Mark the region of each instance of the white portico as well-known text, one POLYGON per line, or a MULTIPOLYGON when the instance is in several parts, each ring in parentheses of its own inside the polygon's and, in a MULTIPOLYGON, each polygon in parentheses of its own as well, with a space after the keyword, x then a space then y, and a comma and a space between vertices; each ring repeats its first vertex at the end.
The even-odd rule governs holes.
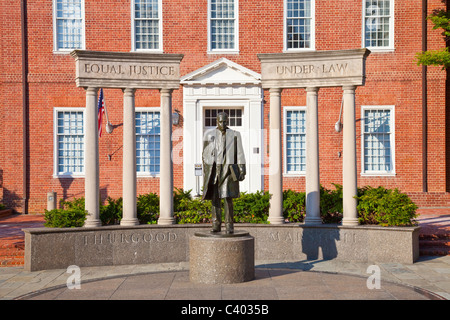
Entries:
POLYGON ((262 144, 263 130, 263 114, 261 76, 257 73, 225 58, 221 58, 214 62, 190 73, 180 79, 183 86, 183 112, 184 116, 183 133, 183 158, 184 190, 192 190, 193 194, 200 194, 203 181, 200 177, 195 175, 195 165, 200 165, 202 161, 203 135, 206 130, 216 126, 215 119, 218 109, 227 112, 229 119, 229 127, 240 132, 241 134, 247 167, 247 174, 245 180, 240 183, 240 191, 255 192, 263 189, 263 173, 262 169, 263 157, 262 144))
POLYGON ((261 64, 262 87, 270 91, 270 134, 269 139, 270 149, 269 164, 271 168, 269 172, 269 193, 272 195, 268 220, 273 224, 280 224, 284 223, 282 208, 283 195, 282 191, 281 148, 281 93, 283 88, 305 88, 307 93, 307 107, 306 168, 306 211, 305 224, 320 224, 320 181, 319 158, 318 105, 318 95, 320 87, 334 87, 338 86, 343 88, 343 219, 343 225, 358 225, 357 205, 355 197, 357 193, 357 177, 355 111, 355 91, 357 87, 364 85, 365 77, 365 61, 370 52, 366 49, 354 49, 356 50, 322 51, 300 53, 258 54, 261 64))
POLYGON ((173 216, 173 183, 171 98, 172 90, 179 89, 180 76, 179 65, 184 56, 176 54, 156 54, 104 52, 76 50, 71 53, 76 62, 76 86, 85 88, 86 92, 85 179, 85 208, 88 212, 85 227, 96 227, 101 225, 99 207, 99 158, 97 116, 97 93, 100 88, 118 88, 124 91, 123 142, 123 218, 120 223, 127 226, 139 224, 137 217, 136 198, 136 148, 135 125, 135 90, 140 89, 156 89, 160 91, 161 97, 161 116, 160 123, 161 127, 160 204, 160 217, 157 224, 173 224, 175 220, 173 216))

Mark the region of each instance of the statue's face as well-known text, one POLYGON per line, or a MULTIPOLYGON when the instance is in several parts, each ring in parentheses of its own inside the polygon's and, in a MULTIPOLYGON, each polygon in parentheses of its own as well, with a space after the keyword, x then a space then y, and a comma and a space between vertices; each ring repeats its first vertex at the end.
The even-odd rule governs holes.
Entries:
POLYGON ((228 121, 228 117, 225 115, 219 115, 217 119, 217 126, 220 131, 225 131, 227 127, 228 121))

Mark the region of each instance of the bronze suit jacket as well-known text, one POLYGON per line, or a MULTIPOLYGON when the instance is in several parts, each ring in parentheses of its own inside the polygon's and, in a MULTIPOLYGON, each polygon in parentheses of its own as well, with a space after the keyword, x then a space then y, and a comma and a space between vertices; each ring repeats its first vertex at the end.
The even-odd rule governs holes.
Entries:
POLYGON ((239 197, 239 177, 243 178, 246 173, 245 162, 245 157, 243 149, 241 136, 239 132, 227 128, 225 136, 219 129, 215 128, 205 132, 203 143, 203 152, 202 156, 203 166, 203 199, 208 200, 212 200, 213 194, 213 188, 214 184, 218 184, 219 196, 221 198, 229 197, 234 198, 239 197), (218 169, 220 171, 218 176, 217 174, 218 169))

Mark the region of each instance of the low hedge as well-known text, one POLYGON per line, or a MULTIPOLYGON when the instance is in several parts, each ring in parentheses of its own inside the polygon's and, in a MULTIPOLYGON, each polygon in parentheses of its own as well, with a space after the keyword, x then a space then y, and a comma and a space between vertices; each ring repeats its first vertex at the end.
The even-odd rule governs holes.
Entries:
MULTIPOLYGON (((375 188, 371 187, 358 188, 358 201, 359 223, 364 224, 375 224, 385 226, 409 226, 415 224, 416 213, 417 207, 406 194, 402 193, 397 189, 386 189, 382 187, 375 188)), ((259 191, 255 193, 242 192, 239 198, 234 199, 234 222, 239 223, 268 223, 268 219, 270 203, 270 194, 266 191, 259 191)), ((177 224, 195 223, 211 223, 211 201, 204 201, 199 198, 192 198, 190 190, 174 189, 174 217, 177 224)), ((61 201, 61 208, 45 212, 46 226, 51 227, 69 227, 82 226, 86 217, 84 209, 84 198, 80 198, 70 201, 61 201)), ((320 191, 320 212, 323 223, 340 223, 342 219, 342 186, 335 183, 333 191, 321 186, 320 191)), ((305 217, 306 197, 305 192, 298 192, 286 189, 283 193, 283 215, 286 222, 303 222, 305 217)), ((157 194, 150 193, 137 196, 137 214, 140 224, 156 224, 159 217, 159 198, 157 194)), ((114 200, 108 197, 105 204, 100 204, 100 219, 104 225, 119 224, 122 217, 122 198, 114 200)))
POLYGON ((417 217, 416 211, 418 207, 406 194, 402 193, 397 189, 386 189, 380 186, 379 188, 367 187, 360 191, 358 197, 358 204, 357 208, 359 213, 359 222, 362 224, 375 224, 385 226, 409 226, 417 224, 415 220, 417 217))

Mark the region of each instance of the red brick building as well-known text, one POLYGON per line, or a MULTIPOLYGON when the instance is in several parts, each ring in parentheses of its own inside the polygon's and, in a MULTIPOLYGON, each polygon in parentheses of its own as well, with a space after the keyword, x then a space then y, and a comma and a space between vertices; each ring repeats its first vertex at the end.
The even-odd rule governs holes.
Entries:
MULTIPOLYGON (((385 186, 407 192, 421 206, 450 207, 450 153, 446 78, 446 72, 437 67, 423 68, 415 64, 415 54, 424 48, 437 49, 446 46, 441 34, 427 22, 427 34, 423 33, 423 5, 427 4, 427 14, 445 5, 439 0, 269 0, 265 1, 213 0, 106 0, 102 1, 84 0, 1 0, 0 101, 0 200, 20 212, 42 213, 46 206, 46 192, 55 191, 59 200, 84 196, 84 122, 85 91, 75 85, 75 62, 69 53, 74 49, 123 52, 174 53, 185 55, 181 64, 181 86, 171 94, 173 111, 180 114, 180 123, 173 126, 174 186, 187 190, 200 191, 193 166, 201 160, 201 132, 214 125, 214 115, 220 108, 229 112, 232 127, 244 133, 244 145, 249 163, 249 171, 242 188, 247 191, 268 190, 267 160, 270 149, 267 132, 269 103, 268 94, 261 86, 259 53, 295 52, 367 48, 372 51, 366 62, 366 84, 356 90, 358 185, 385 186)), ((160 96, 157 91, 139 89, 136 93, 137 193, 159 192, 159 159, 158 124, 160 96)), ((305 187, 305 116, 306 94, 304 89, 284 89, 281 94, 283 113, 283 187, 303 191, 305 187)), ((342 133, 336 132, 335 125, 340 116, 342 88, 321 88, 319 97, 320 182, 329 189, 333 183, 342 183, 342 133)), ((104 89, 108 117, 113 127, 112 133, 107 133, 104 126, 100 142, 100 186, 102 198, 122 196, 122 139, 123 93, 116 89, 104 89)))

